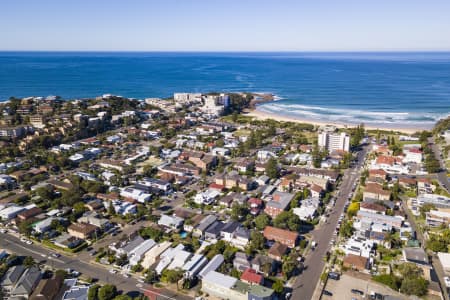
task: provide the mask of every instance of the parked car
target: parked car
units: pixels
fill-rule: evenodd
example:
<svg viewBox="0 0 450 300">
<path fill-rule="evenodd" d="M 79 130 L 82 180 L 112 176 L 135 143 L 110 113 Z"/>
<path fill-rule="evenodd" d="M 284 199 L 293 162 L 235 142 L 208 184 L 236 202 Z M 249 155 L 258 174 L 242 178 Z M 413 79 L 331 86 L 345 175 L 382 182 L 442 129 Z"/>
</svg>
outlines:
<svg viewBox="0 0 450 300">
<path fill-rule="evenodd" d="M 360 290 L 356 289 L 351 289 L 351 291 L 352 293 L 362 295 L 360 296 L 364 295 L 364 292 Z"/>
<path fill-rule="evenodd" d="M 340 274 L 336 272 L 330 272 L 329 271 L 328 276 L 329 279 L 338 280 L 340 279 Z"/>
<path fill-rule="evenodd" d="M 333 296 L 333 294 L 327 290 L 323 290 L 323 294 L 327 296 Z"/>
</svg>

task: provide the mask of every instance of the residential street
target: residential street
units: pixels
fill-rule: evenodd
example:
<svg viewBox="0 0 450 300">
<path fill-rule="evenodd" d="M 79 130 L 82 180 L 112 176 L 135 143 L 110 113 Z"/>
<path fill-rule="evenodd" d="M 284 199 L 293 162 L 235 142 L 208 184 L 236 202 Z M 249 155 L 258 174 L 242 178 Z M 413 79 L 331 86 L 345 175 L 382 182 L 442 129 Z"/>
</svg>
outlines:
<svg viewBox="0 0 450 300">
<path fill-rule="evenodd" d="M 83 275 L 98 279 L 101 283 L 107 283 L 116 285 L 118 289 L 130 294 L 137 293 L 141 288 L 137 287 L 138 281 L 134 277 L 126 278 L 119 273 L 115 274 L 110 273 L 108 269 L 98 265 L 91 263 L 87 260 L 80 260 L 66 255 L 62 255 L 58 258 L 55 258 L 50 255 L 54 252 L 35 244 L 31 245 L 27 245 L 23 243 L 16 237 L 12 235 L 0 233 L 0 248 L 3 248 L 17 255 L 32 256 L 37 262 L 41 262 L 53 268 L 62 269 L 70 268 L 79 272 Z M 161 299 L 175 299 L 186 300 L 191 298 L 187 296 L 177 294 L 172 291 L 163 288 Z M 145 289 L 150 288 L 143 283 L 143 288 Z"/>
<path fill-rule="evenodd" d="M 317 283 L 318 283 L 325 264 L 323 259 L 326 253 L 331 248 L 330 241 L 335 234 L 335 229 L 337 225 L 338 219 L 344 209 L 345 203 L 352 191 L 353 184 L 356 182 L 360 175 L 359 171 L 364 162 L 365 156 L 367 152 L 367 147 L 359 152 L 357 163 L 354 168 L 351 168 L 345 171 L 345 174 L 339 188 L 339 196 L 337 197 L 335 206 L 326 223 L 316 230 L 312 232 L 312 239 L 317 242 L 317 246 L 314 251 L 310 251 L 305 260 L 305 266 L 307 267 L 297 279 L 293 286 L 293 291 L 291 299 L 300 300 L 308 300 L 312 299 Z"/>
<path fill-rule="evenodd" d="M 439 162 L 440 164 L 441 170 L 440 172 L 436 174 L 438 179 L 443 187 L 445 187 L 450 193 L 450 183 L 447 175 L 447 171 L 445 167 L 445 164 L 441 157 L 441 152 L 439 148 L 435 143 L 434 138 L 429 138 L 429 143 L 433 144 L 431 145 L 432 149 L 434 153 L 435 157 Z"/>
</svg>

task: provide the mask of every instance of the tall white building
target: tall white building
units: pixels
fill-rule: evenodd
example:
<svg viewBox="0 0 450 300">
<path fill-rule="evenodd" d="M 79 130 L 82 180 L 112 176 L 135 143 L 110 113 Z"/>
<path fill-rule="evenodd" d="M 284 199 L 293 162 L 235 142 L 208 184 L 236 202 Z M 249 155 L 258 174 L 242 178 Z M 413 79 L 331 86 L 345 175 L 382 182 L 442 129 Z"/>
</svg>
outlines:
<svg viewBox="0 0 450 300">
<path fill-rule="evenodd" d="M 350 136 L 344 132 L 340 133 L 335 133 L 323 132 L 318 134 L 318 145 L 320 148 L 324 148 L 331 152 L 335 150 L 340 150 L 349 151 L 350 147 Z"/>
<path fill-rule="evenodd" d="M 218 95 L 207 95 L 204 99 L 204 104 L 202 108 L 202 111 L 208 114 L 217 115 L 221 115 L 224 111 L 225 108 L 229 106 L 229 96 L 225 94 L 222 94 Z"/>
</svg>

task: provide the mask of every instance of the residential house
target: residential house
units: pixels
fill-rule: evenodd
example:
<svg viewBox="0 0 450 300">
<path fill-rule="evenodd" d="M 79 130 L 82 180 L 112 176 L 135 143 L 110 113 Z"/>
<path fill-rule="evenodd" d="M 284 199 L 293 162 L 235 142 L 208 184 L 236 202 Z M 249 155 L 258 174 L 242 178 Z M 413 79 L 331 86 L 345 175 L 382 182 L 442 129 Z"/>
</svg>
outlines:
<svg viewBox="0 0 450 300">
<path fill-rule="evenodd" d="M 11 267 L 7 270 L 0 283 L 0 288 L 4 290 L 5 292 L 9 293 L 14 287 L 21 277 L 25 270 L 25 267 L 22 265 L 17 265 Z"/>
<path fill-rule="evenodd" d="M 64 280 L 63 276 L 60 276 L 56 275 L 52 278 L 46 279 L 42 279 L 37 286 L 29 299 L 32 300 L 56 300 L 56 297 L 60 291 L 61 288 Z"/>
<path fill-rule="evenodd" d="M 426 212 L 426 224 L 431 227 L 438 227 L 445 224 L 446 225 L 450 224 L 450 212 L 441 211 L 437 210 L 431 210 L 428 212 Z"/>
<path fill-rule="evenodd" d="M 265 209 L 265 213 L 274 218 L 284 211 L 288 208 L 291 201 L 294 197 L 294 195 L 290 193 L 288 193 L 276 191 L 272 195 L 271 200 L 266 203 Z"/>
<path fill-rule="evenodd" d="M 402 250 L 403 258 L 406 262 L 414 263 L 417 266 L 421 269 L 422 269 L 424 277 L 427 280 L 431 280 L 431 271 L 432 267 L 429 261 L 428 256 L 428 255 L 423 248 L 417 247 L 411 248 L 413 247 L 407 247 Z"/>
<path fill-rule="evenodd" d="M 212 271 L 216 271 L 224 261 L 224 258 L 222 254 L 216 254 L 211 260 L 198 274 L 198 278 L 203 279 L 205 275 Z"/>
<path fill-rule="evenodd" d="M 279 261 L 281 261 L 283 256 L 287 253 L 288 249 L 289 248 L 285 245 L 281 243 L 277 242 L 275 242 L 269 250 L 268 252 L 268 256 L 273 259 Z"/>
<path fill-rule="evenodd" d="M 213 215 L 208 215 L 208 216 L 204 218 L 194 230 L 193 233 L 194 236 L 199 237 L 204 237 L 206 230 L 213 224 L 217 221 L 217 217 Z"/>
<path fill-rule="evenodd" d="M 160 259 L 160 255 L 166 251 L 171 245 L 171 243 L 167 241 L 164 241 L 164 242 L 157 244 L 148 251 L 145 253 L 144 258 L 141 264 L 144 269 L 148 269 L 149 268 L 153 265 Z"/>
<path fill-rule="evenodd" d="M 90 239 L 94 237 L 97 233 L 98 229 L 98 227 L 90 224 L 84 223 L 72 223 L 67 229 L 68 233 L 72 236 L 81 239 Z"/>
<path fill-rule="evenodd" d="M 387 209 L 386 207 L 380 204 L 368 202 L 364 202 L 360 203 L 360 210 L 363 211 L 374 213 L 385 214 Z"/>
<path fill-rule="evenodd" d="M 358 271 L 363 271 L 368 269 L 369 267 L 369 262 L 368 258 L 362 256 L 351 254 L 347 254 L 344 258 L 343 262 L 343 266 L 349 269 L 355 270 Z"/>
<path fill-rule="evenodd" d="M 236 252 L 235 257 L 233 261 L 233 267 L 239 271 L 242 272 L 246 269 L 249 268 L 251 268 L 251 263 L 250 265 L 249 257 L 243 252 Z"/>
<path fill-rule="evenodd" d="M 368 198 L 386 201 L 390 200 L 391 194 L 392 193 L 388 190 L 384 190 L 382 186 L 378 184 L 374 183 L 367 183 L 364 189 L 363 196 L 364 200 Z"/>
<path fill-rule="evenodd" d="M 299 236 L 297 232 L 295 232 L 278 228 L 270 226 L 266 226 L 263 233 L 265 238 L 269 240 L 273 240 L 285 245 L 290 248 L 294 248 L 296 245 Z"/>
<path fill-rule="evenodd" d="M 256 272 L 264 274 L 267 276 L 274 272 L 276 264 L 274 260 L 271 258 L 267 256 L 259 254 L 258 254 L 252 259 L 251 264 L 251 268 L 255 270 Z"/>
<path fill-rule="evenodd" d="M 261 275 L 256 272 L 257 271 L 250 268 L 247 268 L 241 275 L 240 280 L 251 285 L 255 284 L 262 285 L 264 282 L 264 276 Z"/>
<path fill-rule="evenodd" d="M 19 299 L 23 298 L 28 299 L 31 294 L 38 284 L 42 277 L 42 274 L 38 267 L 33 266 L 25 270 L 10 292 L 9 297 L 12 299 Z"/>
<path fill-rule="evenodd" d="M 181 218 L 176 216 L 171 216 L 163 214 L 161 217 L 158 221 L 158 225 L 159 225 L 172 229 L 176 230 L 182 227 L 184 221 L 185 220 Z"/>
<path fill-rule="evenodd" d="M 72 279 L 68 279 L 64 280 L 64 287 L 67 287 L 67 289 L 64 293 L 62 300 L 84 300 L 88 299 L 88 296 L 89 286 L 85 285 L 80 285 L 77 283 L 78 279 L 74 278 L 70 278 Z"/>
</svg>

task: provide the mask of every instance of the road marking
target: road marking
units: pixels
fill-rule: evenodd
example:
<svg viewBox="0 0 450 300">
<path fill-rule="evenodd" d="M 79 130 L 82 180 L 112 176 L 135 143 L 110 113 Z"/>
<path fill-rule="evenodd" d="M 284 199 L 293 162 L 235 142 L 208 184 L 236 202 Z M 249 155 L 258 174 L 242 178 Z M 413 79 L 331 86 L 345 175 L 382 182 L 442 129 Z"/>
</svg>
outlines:
<svg viewBox="0 0 450 300">
<path fill-rule="evenodd" d="M 40 256 L 44 255 L 44 256 L 46 255 L 42 253 L 26 247 L 16 242 L 12 241 L 8 239 L 6 239 L 4 240 L 19 247 L 25 250 Z M 51 257 L 49 253 L 49 255 L 48 258 L 53 260 L 62 264 L 66 263 L 65 262 L 59 259 Z"/>
</svg>

